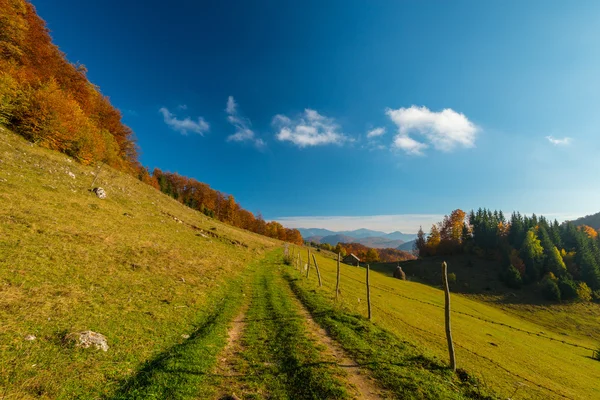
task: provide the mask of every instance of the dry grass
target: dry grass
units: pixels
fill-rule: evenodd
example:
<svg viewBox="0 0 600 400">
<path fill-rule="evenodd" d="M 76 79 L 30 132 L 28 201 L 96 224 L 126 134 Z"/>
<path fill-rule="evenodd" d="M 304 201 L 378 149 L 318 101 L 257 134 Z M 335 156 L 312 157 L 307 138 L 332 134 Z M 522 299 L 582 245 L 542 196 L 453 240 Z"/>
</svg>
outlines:
<svg viewBox="0 0 600 400">
<path fill-rule="evenodd" d="M 129 176 L 104 167 L 96 184 L 106 189 L 109 199 L 101 200 L 88 191 L 95 169 L 76 164 L 63 155 L 33 146 L 0 127 L 0 321 L 0 398 L 93 398 L 113 391 L 120 381 L 134 372 L 141 363 L 182 340 L 181 335 L 192 331 L 210 294 L 218 290 L 230 277 L 237 276 L 246 265 L 276 245 L 276 241 L 230 227 L 201 215 Z M 62 342 L 65 333 L 89 329 L 107 335 L 110 348 L 108 353 L 70 348 Z M 38 337 L 33 341 L 23 340 L 29 333 Z M 202 234 L 191 225 L 211 234 Z M 185 222 L 179 224 L 171 215 Z"/>
</svg>

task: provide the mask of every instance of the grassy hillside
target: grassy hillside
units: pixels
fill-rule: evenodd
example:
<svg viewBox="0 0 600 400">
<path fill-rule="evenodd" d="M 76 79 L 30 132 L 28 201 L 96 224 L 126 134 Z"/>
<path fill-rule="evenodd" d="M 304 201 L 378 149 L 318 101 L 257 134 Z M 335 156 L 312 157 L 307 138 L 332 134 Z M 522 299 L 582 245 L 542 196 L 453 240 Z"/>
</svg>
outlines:
<svg viewBox="0 0 600 400">
<path fill-rule="evenodd" d="M 64 155 L 34 146 L 0 126 L 0 321 L 0 393 L 10 398 L 95 398 L 114 391 L 146 361 L 181 342 L 184 334 L 192 334 L 225 294 L 226 283 L 239 274 L 247 264 L 260 257 L 275 245 L 276 241 L 222 224 L 184 206 L 134 178 L 107 167 L 102 169 L 95 185 L 106 189 L 109 198 L 101 200 L 89 191 L 95 169 L 77 164 Z M 109 352 L 74 349 L 64 342 L 65 333 L 91 329 L 108 337 Z M 25 341 L 25 335 L 35 335 L 37 340 Z"/>
<path fill-rule="evenodd" d="M 527 320 L 512 312 L 506 312 L 495 307 L 455 293 L 452 297 L 453 315 L 453 333 L 459 365 L 480 379 L 481 384 L 506 397 L 522 399 L 542 399 L 555 398 L 592 399 L 600 397 L 600 363 L 592 359 L 592 349 L 598 348 L 598 341 L 588 336 L 578 334 L 578 326 L 565 324 L 556 329 Z M 410 341 L 419 347 L 428 349 L 430 355 L 446 362 L 447 352 L 444 330 L 443 307 L 444 299 L 442 290 L 416 282 L 400 281 L 378 272 L 372 272 L 373 321 L 378 325 Z M 344 309 L 366 315 L 365 269 L 342 265 L 341 288 L 342 295 L 340 303 Z M 336 263 L 331 259 L 317 254 L 323 280 L 323 288 L 316 289 L 316 274 L 312 274 L 306 287 L 333 303 Z"/>
</svg>

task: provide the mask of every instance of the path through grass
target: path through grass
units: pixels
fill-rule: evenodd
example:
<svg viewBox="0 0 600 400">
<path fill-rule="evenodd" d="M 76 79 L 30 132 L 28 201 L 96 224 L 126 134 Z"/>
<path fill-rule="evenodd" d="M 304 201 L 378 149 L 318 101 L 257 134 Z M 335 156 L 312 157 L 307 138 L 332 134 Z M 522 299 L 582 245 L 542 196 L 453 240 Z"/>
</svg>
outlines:
<svg viewBox="0 0 600 400">
<path fill-rule="evenodd" d="M 242 336 L 242 351 L 234 367 L 236 378 L 234 384 L 235 388 L 221 388 L 227 392 L 238 390 L 237 395 L 246 399 L 255 398 L 294 399 L 339 399 L 350 398 L 344 383 L 344 373 L 330 360 L 322 360 L 319 345 L 307 335 L 304 319 L 290 297 L 290 293 L 280 275 L 280 254 L 269 256 L 257 272 L 253 283 L 250 307 L 246 314 L 246 329 Z M 223 378 L 225 382 L 232 382 Z"/>
</svg>

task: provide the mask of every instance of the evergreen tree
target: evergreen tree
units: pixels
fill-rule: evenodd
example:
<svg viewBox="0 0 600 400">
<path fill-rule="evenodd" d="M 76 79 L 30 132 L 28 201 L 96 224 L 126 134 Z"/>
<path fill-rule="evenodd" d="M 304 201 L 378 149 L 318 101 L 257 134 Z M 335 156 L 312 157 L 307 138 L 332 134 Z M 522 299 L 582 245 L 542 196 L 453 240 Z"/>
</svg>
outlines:
<svg viewBox="0 0 600 400">
<path fill-rule="evenodd" d="M 584 232 L 577 232 L 576 237 L 576 255 L 575 260 L 581 272 L 582 279 L 594 290 L 600 289 L 600 269 L 592 251 L 592 240 Z"/>
<path fill-rule="evenodd" d="M 554 220 L 553 224 L 550 227 L 549 233 L 552 241 L 555 246 L 560 249 L 562 249 L 563 248 L 560 233 L 560 227 L 557 220 Z"/>
<path fill-rule="evenodd" d="M 418 232 L 417 234 L 417 238 L 415 241 L 414 247 L 417 252 L 419 257 L 424 257 L 428 256 L 425 235 L 422 229 L 422 227 L 420 227 Z"/>
<path fill-rule="evenodd" d="M 525 238 L 525 232 L 523 220 L 520 214 L 513 212 L 511 219 L 509 232 L 508 237 L 508 241 L 510 245 L 516 248 L 519 248 L 523 242 Z"/>
</svg>

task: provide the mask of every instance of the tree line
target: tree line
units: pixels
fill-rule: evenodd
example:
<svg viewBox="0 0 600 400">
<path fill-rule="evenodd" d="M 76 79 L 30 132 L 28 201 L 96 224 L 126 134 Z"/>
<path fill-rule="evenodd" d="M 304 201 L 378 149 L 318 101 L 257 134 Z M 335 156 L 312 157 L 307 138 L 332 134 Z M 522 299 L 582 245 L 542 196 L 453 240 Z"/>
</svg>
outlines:
<svg viewBox="0 0 600 400">
<path fill-rule="evenodd" d="M 223 194 L 193 179 L 156 170 L 151 174 L 138 160 L 138 150 L 132 130 L 123 123 L 120 111 L 111 105 L 109 98 L 102 94 L 97 86 L 89 82 L 85 66 L 71 63 L 52 41 L 45 23 L 36 13 L 34 6 L 27 0 L 0 0 L 0 125 L 5 125 L 28 140 L 41 146 L 64 153 L 85 165 L 103 163 L 132 175 L 182 202 L 187 205 L 221 221 L 271 237 L 302 245 L 302 237 L 298 231 L 286 229 L 276 222 L 266 223 L 260 215 L 256 217 L 250 212 L 241 208 L 232 196 Z"/>
<path fill-rule="evenodd" d="M 164 172 L 156 168 L 148 179 L 151 185 L 185 205 L 201 212 L 210 217 L 237 227 L 270 237 L 299 245 L 303 245 L 303 238 L 298 230 L 286 228 L 276 221 L 266 222 L 259 212 L 256 216 L 251 212 L 242 208 L 232 195 L 225 194 L 213 189 L 209 185 L 175 173 Z"/>
<path fill-rule="evenodd" d="M 539 284 L 544 295 L 550 300 L 569 300 L 578 298 L 583 300 L 600 299 L 600 236 L 597 230 L 585 225 L 577 226 L 570 222 L 560 224 L 555 220 L 551 222 L 542 216 L 538 217 L 534 214 L 529 217 L 516 212 L 508 218 L 500 211 L 481 209 L 467 214 L 459 209 L 454 211 L 441 222 L 432 226 L 428 236 L 420 228 L 415 244 L 415 248 L 420 257 L 424 257 L 465 253 L 501 261 L 502 267 L 501 279 L 509 286 L 517 289 L 524 285 Z"/>
</svg>

